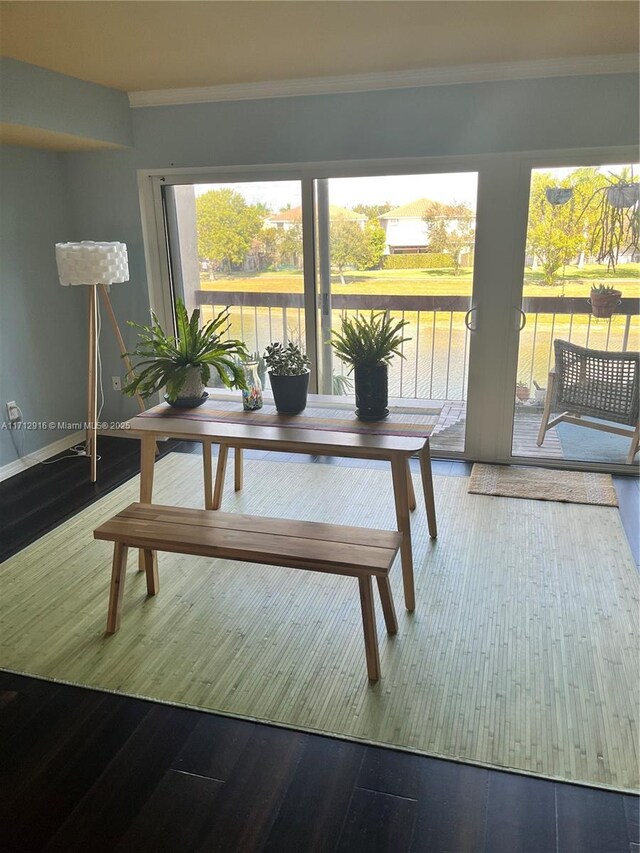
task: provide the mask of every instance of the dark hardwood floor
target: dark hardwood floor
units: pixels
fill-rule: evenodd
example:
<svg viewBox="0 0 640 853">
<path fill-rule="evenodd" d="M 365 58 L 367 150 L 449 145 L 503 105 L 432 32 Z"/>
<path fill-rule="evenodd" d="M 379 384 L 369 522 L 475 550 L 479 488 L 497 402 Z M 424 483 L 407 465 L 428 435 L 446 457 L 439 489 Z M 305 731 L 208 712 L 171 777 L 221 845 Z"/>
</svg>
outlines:
<svg viewBox="0 0 640 853">
<path fill-rule="evenodd" d="M 40 851 L 165 851 L 172 853 L 199 851 L 298 853 L 313 851 L 344 853 L 503 853 L 640 853 L 639 802 L 636 797 L 477 767 L 89 690 L 0 671 L 0 852 L 5 853 Z M 13 553 L 137 473 L 139 449 L 135 440 L 100 438 L 100 477 L 94 486 L 86 481 L 86 459 L 35 467 L 0 484 L 1 560 Z M 638 480 L 616 478 L 622 520 L 638 562 Z M 435 461 L 436 474 L 465 476 L 471 468 L 464 463 Z M 354 461 L 304 457 L 309 461 L 346 465 Z M 166 443 L 162 450 L 193 451 L 191 446 Z M 269 454 L 269 458 L 301 460 L 300 456 Z"/>
<path fill-rule="evenodd" d="M 5 853 L 101 851 L 223 851 L 227 853 L 331 853 L 528 853 L 629 853 L 638 837 L 638 800 L 634 797 L 512 774 L 316 735 L 0 672 L 0 776 L 3 793 L 0 803 L 0 849 Z"/>
</svg>

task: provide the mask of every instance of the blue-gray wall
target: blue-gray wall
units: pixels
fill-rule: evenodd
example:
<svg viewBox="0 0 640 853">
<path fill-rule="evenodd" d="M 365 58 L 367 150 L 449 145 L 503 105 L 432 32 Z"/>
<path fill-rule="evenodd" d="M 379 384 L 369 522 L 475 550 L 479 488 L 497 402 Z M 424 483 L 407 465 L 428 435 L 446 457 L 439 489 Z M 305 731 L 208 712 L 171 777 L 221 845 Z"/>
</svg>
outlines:
<svg viewBox="0 0 640 853">
<path fill-rule="evenodd" d="M 67 175 L 66 155 L 4 145 L 0 150 L 0 402 L 2 408 L 0 423 L 5 423 L 5 401 L 16 400 L 27 421 L 81 421 L 85 420 L 87 314 L 85 289 L 81 288 L 62 288 L 57 281 L 54 243 L 75 239 Z M 63 431 L 9 431 L 0 429 L 0 467 L 68 434 Z"/>
<path fill-rule="evenodd" d="M 126 93 L 75 78 L 9 58 L 0 58 L 0 98 L 3 122 L 57 132 L 116 145 L 129 145 L 133 142 L 128 97 Z"/>
</svg>

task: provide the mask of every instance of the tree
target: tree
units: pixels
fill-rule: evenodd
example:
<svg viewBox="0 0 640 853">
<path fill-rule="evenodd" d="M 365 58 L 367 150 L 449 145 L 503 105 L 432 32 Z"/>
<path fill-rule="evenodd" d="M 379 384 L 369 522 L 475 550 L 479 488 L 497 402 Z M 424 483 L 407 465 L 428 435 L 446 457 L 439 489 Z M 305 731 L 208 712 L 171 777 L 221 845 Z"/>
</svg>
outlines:
<svg viewBox="0 0 640 853">
<path fill-rule="evenodd" d="M 263 213 L 258 207 L 248 205 L 240 193 L 228 188 L 208 191 L 196 199 L 196 208 L 198 247 L 199 256 L 212 263 L 225 266 L 230 271 L 231 265 L 242 262 L 262 227 Z"/>
<path fill-rule="evenodd" d="M 361 259 L 363 268 L 368 269 L 378 269 L 386 247 L 386 233 L 384 229 L 380 224 L 377 218 L 372 218 L 367 221 L 364 228 L 365 248 L 364 257 Z"/>
<path fill-rule="evenodd" d="M 359 204 L 354 206 L 353 210 L 366 216 L 368 220 L 374 219 L 375 220 L 392 209 L 392 206 L 388 203 L 377 205 L 371 205 Z"/>
<path fill-rule="evenodd" d="M 463 204 L 446 205 L 435 201 L 424 214 L 423 219 L 428 224 L 428 247 L 429 251 L 441 253 L 449 253 L 452 258 L 455 275 L 459 275 L 461 270 L 461 261 L 463 253 L 470 250 L 474 244 L 475 224 L 475 217 L 473 211 L 467 206 Z"/>
<path fill-rule="evenodd" d="M 279 249 L 282 263 L 288 262 L 295 268 L 299 268 L 303 250 L 302 225 L 299 223 L 294 223 L 288 228 L 279 231 Z"/>
<path fill-rule="evenodd" d="M 532 177 L 527 236 L 527 248 L 540 264 L 545 284 L 550 286 L 555 283 L 559 269 L 577 259 L 581 253 L 588 249 L 599 215 L 595 199 L 602 195 L 596 191 L 607 184 L 606 178 L 593 167 L 576 169 L 560 181 L 550 172 L 534 171 Z M 553 205 L 547 199 L 546 190 L 555 187 L 573 188 L 573 195 L 566 203 Z"/>
<path fill-rule="evenodd" d="M 367 244 L 364 231 L 357 222 L 340 218 L 333 220 L 330 224 L 330 253 L 331 265 L 337 268 L 341 283 L 345 285 L 344 271 L 346 267 L 359 267 L 365 265 L 368 257 Z"/>
</svg>

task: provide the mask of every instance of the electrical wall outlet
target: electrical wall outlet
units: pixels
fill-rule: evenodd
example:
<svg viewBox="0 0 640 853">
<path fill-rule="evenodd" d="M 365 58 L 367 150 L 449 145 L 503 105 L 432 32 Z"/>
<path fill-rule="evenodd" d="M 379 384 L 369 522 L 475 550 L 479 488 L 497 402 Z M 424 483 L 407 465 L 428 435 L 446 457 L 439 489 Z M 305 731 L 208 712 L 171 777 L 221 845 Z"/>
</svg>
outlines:
<svg viewBox="0 0 640 853">
<path fill-rule="evenodd" d="M 114 391 L 121 391 L 122 389 L 122 384 L 121 377 L 119 376 L 112 376 L 112 387 Z"/>
<path fill-rule="evenodd" d="M 22 414 L 20 410 L 15 401 L 10 401 L 6 403 L 6 405 L 9 424 L 20 423 L 23 419 Z"/>
</svg>

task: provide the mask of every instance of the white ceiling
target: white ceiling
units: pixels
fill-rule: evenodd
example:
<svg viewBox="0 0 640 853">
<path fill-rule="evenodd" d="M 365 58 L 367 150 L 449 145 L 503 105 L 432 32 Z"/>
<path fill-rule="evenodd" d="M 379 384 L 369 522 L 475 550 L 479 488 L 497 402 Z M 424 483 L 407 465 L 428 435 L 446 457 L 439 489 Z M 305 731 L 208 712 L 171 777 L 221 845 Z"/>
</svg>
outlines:
<svg viewBox="0 0 640 853">
<path fill-rule="evenodd" d="M 128 92 L 448 67 L 484 63 L 638 53 L 639 5 L 635 2 L 591 2 L 521 1 L 452 0 L 448 2 L 343 0 L 275 2 L 271 0 L 224 2 L 198 0 L 129 2 L 0 2 L 0 50 L 6 56 Z"/>
</svg>

